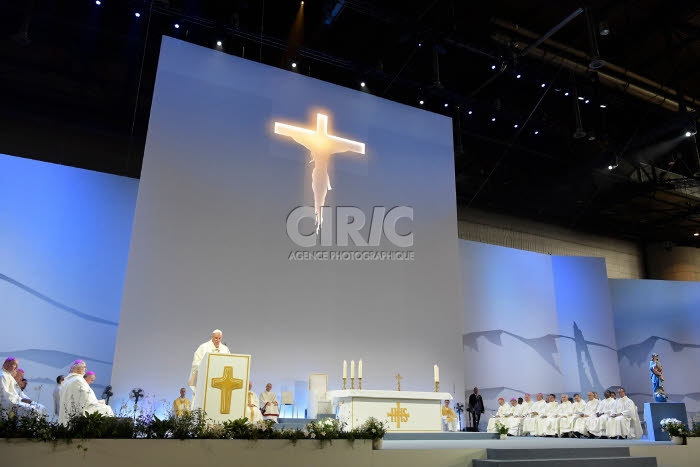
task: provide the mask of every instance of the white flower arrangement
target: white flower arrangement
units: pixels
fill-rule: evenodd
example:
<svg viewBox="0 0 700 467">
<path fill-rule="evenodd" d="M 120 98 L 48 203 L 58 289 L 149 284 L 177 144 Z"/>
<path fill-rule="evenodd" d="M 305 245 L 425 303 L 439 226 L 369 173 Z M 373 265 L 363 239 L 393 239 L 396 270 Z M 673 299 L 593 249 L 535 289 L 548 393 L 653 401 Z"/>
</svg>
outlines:
<svg viewBox="0 0 700 467">
<path fill-rule="evenodd" d="M 660 421 L 662 431 L 668 432 L 670 436 L 683 436 L 687 434 L 688 430 L 685 424 L 681 421 L 677 419 L 673 418 L 665 418 Z"/>
</svg>

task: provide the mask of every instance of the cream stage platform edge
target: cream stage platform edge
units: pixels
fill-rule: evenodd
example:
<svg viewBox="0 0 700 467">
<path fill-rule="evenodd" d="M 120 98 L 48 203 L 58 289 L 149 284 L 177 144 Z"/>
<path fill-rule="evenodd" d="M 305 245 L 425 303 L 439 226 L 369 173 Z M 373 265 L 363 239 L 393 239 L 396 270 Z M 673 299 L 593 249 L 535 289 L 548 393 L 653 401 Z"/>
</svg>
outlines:
<svg viewBox="0 0 700 467">
<path fill-rule="evenodd" d="M 445 399 L 453 400 L 449 393 L 399 391 L 364 390 L 338 390 L 327 393 L 337 407 L 339 421 L 345 425 L 348 430 L 358 427 L 370 417 L 374 417 L 380 421 L 387 421 L 389 425 L 389 432 L 421 432 L 442 431 L 442 412 L 441 407 Z"/>
<path fill-rule="evenodd" d="M 198 371 L 196 390 L 192 408 L 195 409 L 202 408 L 206 414 L 206 418 L 216 422 L 221 422 L 238 419 L 244 417 L 247 404 L 248 384 L 251 355 L 227 354 L 213 354 L 209 353 L 201 362 Z"/>
</svg>

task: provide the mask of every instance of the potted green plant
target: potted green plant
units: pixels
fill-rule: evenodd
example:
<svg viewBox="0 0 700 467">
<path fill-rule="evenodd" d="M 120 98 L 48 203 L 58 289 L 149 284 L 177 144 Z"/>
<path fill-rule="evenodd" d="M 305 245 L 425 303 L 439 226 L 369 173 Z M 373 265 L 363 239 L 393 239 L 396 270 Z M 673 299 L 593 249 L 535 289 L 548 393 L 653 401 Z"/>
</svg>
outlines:
<svg viewBox="0 0 700 467">
<path fill-rule="evenodd" d="M 500 439 L 507 439 L 507 436 L 509 432 L 509 428 L 506 425 L 499 421 L 497 421 L 495 425 L 497 433 L 500 435 Z"/>
<path fill-rule="evenodd" d="M 673 444 L 684 444 L 684 439 L 688 434 L 688 430 L 684 423 L 678 419 L 672 418 L 661 419 L 660 424 L 663 431 L 668 432 L 670 437 Z"/>
</svg>

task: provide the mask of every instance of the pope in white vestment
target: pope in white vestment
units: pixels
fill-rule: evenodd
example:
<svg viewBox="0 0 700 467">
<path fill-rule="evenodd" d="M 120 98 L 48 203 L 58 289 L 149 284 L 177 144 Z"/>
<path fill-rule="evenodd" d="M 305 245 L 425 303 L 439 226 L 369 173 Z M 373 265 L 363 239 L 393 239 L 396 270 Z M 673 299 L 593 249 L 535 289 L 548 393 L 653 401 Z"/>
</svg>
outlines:
<svg viewBox="0 0 700 467">
<path fill-rule="evenodd" d="M 252 382 L 249 382 L 248 398 L 248 402 L 245 414 L 247 419 L 248 417 L 249 423 L 254 423 L 264 420 L 259 406 L 259 398 L 252 389 L 253 385 Z"/>
<path fill-rule="evenodd" d="M 621 437 L 624 438 L 637 438 L 641 437 L 641 425 L 639 422 L 637 409 L 633 401 L 627 397 L 624 389 L 620 388 L 618 392 L 619 397 L 616 401 L 606 425 L 606 437 L 611 438 Z"/>
<path fill-rule="evenodd" d="M 210 340 L 200 345 L 194 353 L 191 369 L 190 377 L 188 381 L 188 384 L 193 394 L 193 401 L 195 393 L 198 369 L 201 362 L 207 354 L 212 353 L 230 354 L 231 353 L 227 346 L 221 342 L 222 338 L 222 331 L 217 329 L 212 332 Z"/>
<path fill-rule="evenodd" d="M 266 384 L 266 390 L 260 394 L 259 403 L 261 407 L 263 416 L 263 420 L 271 420 L 277 423 L 279 414 L 279 407 L 276 395 L 275 393 L 271 391 L 272 387 L 271 383 Z"/>
<path fill-rule="evenodd" d="M 535 434 L 536 430 L 536 422 L 541 413 L 543 413 L 545 408 L 546 403 L 541 392 L 536 395 L 537 401 L 531 404 L 527 412 L 524 417 L 522 425 L 522 434 L 524 435 Z"/>
</svg>

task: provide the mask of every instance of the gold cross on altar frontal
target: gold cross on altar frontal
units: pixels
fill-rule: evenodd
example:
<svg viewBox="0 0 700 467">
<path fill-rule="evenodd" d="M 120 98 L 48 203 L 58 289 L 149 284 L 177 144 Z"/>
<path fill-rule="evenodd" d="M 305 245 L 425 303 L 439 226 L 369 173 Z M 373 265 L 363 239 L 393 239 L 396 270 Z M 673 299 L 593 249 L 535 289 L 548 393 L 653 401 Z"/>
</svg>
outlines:
<svg viewBox="0 0 700 467">
<path fill-rule="evenodd" d="M 237 389 L 241 389 L 243 386 L 243 380 L 233 377 L 233 366 L 225 366 L 222 377 L 212 378 L 211 383 L 211 387 L 221 390 L 220 413 L 223 414 L 230 414 L 232 392 Z"/>
<path fill-rule="evenodd" d="M 397 428 L 400 428 L 402 422 L 407 423 L 410 416 L 408 412 L 407 408 L 401 408 L 401 403 L 396 401 L 396 407 L 393 407 L 387 414 L 390 418 L 390 422 L 396 422 Z"/>
</svg>

